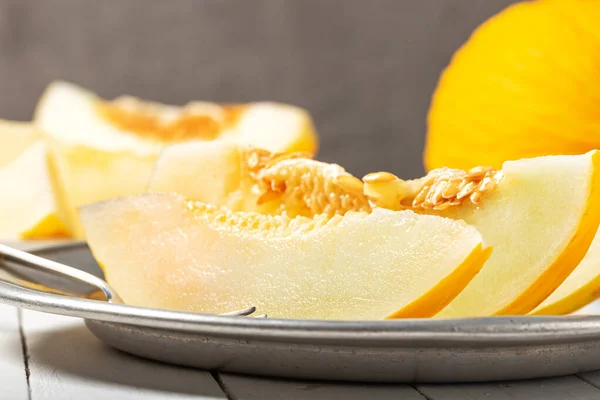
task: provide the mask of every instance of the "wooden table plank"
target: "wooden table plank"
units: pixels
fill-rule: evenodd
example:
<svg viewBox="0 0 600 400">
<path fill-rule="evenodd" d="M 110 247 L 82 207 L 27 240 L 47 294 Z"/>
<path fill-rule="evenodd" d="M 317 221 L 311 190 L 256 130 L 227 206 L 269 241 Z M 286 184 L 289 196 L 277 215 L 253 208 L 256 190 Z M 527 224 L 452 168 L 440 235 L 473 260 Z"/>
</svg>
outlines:
<svg viewBox="0 0 600 400">
<path fill-rule="evenodd" d="M 579 377 L 586 382 L 595 387 L 600 389 L 600 370 L 598 371 L 593 371 L 591 372 L 578 374 Z"/>
<path fill-rule="evenodd" d="M 91 400 L 120 399 L 127 400 L 142 399 L 146 400 L 159 399 L 227 399 L 209 372 L 176 367 L 140 359 L 114 350 L 103 344 L 88 331 L 81 320 L 77 319 L 23 310 L 23 327 L 29 353 L 30 385 L 33 400 L 58 399 Z"/>
<path fill-rule="evenodd" d="M 18 309 L 0 303 L 0 397 L 5 399 L 24 400 L 28 400 L 28 389 L 23 351 L 19 328 Z"/>
<path fill-rule="evenodd" d="M 521 400 L 566 400 L 570 399 L 585 400 L 600 400 L 600 390 L 578 378 L 574 376 L 563 377 L 525 381 L 519 381 L 495 383 L 452 384 L 432 385 L 418 385 L 417 389 L 430 400 Z"/>
<path fill-rule="evenodd" d="M 358 400 L 366 399 L 389 400 L 424 400 L 425 398 L 408 385 L 396 384 L 369 384 L 333 382 L 316 382 L 283 380 L 226 374 L 218 374 L 225 392 L 229 394 L 230 399 L 241 400 L 334 400 Z"/>
</svg>

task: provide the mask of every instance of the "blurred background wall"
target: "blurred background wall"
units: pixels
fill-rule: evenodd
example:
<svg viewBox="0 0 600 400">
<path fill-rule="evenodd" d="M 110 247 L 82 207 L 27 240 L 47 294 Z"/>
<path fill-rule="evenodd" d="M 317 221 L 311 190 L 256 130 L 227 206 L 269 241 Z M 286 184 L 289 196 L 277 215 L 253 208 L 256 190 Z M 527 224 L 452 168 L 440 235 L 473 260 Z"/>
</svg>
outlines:
<svg viewBox="0 0 600 400">
<path fill-rule="evenodd" d="M 454 52 L 478 24 L 514 1 L 507 0 L 111 0 L 0 0 L 0 118 L 30 119 L 36 101 L 46 84 L 55 79 L 65 79 L 88 87 L 109 98 L 125 93 L 174 104 L 195 100 L 211 100 L 227 102 L 270 100 L 288 102 L 310 109 L 323 140 L 319 158 L 341 164 L 356 175 L 378 170 L 390 170 L 404 177 L 416 177 L 422 173 L 421 155 L 426 127 L 426 111 L 438 77 Z"/>
</svg>

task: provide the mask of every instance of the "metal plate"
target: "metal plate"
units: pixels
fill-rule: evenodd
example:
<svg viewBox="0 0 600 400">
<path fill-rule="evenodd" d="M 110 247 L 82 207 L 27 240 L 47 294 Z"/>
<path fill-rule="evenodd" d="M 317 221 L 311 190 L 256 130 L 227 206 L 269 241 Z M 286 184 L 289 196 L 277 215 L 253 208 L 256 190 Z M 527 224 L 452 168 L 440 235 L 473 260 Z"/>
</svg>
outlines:
<svg viewBox="0 0 600 400">
<path fill-rule="evenodd" d="M 435 319 L 357 322 L 261 319 L 207 315 L 136 307 L 41 292 L 3 283 L 0 287 L 0 301 L 29 309 L 84 318 L 88 327 L 100 340 L 120 350 L 150 359 L 191 367 L 248 374 L 311 379 L 386 382 L 467 382 L 547 377 L 600 369 L 600 316 L 536 317 L 510 317 L 455 319 Z M 99 270 L 85 244 L 42 251 L 42 256 L 98 274 Z"/>
</svg>

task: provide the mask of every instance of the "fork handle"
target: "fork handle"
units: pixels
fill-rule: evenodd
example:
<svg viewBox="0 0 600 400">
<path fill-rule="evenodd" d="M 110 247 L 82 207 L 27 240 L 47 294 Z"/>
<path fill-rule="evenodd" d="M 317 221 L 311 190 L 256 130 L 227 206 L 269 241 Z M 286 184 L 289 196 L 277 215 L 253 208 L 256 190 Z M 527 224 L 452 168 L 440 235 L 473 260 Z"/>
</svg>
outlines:
<svg viewBox="0 0 600 400">
<path fill-rule="evenodd" d="M 122 303 L 122 301 L 114 289 L 105 281 L 93 275 L 78 269 L 22 251 L 6 245 L 0 244 L 0 271 L 3 266 L 2 259 L 10 261 L 30 268 L 37 271 L 40 271 L 64 277 L 87 284 L 101 291 L 108 302 L 115 303 Z M 54 290 L 49 291 L 56 292 Z"/>
</svg>

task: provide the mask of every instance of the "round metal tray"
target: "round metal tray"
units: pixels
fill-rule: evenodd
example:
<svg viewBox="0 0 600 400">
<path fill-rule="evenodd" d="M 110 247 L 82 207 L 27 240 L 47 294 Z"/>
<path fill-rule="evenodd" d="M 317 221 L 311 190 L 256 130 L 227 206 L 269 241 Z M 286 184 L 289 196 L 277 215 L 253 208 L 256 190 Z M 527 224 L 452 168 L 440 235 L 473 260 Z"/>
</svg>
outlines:
<svg viewBox="0 0 600 400">
<path fill-rule="evenodd" d="M 532 317 L 505 317 L 458 319 L 424 319 L 381 321 L 331 321 L 268 319 L 207 315 L 137 307 L 42 291 L 0 278 L 0 302 L 29 309 L 84 318 L 89 329 L 102 341 L 115 348 L 138 356 L 169 363 L 198 368 L 258 375 L 310 379 L 385 382 L 464 382 L 521 379 L 571 374 L 600 368 L 600 316 Z M 41 256 L 98 274 L 99 270 L 88 249 L 83 243 L 38 252 Z"/>
</svg>

